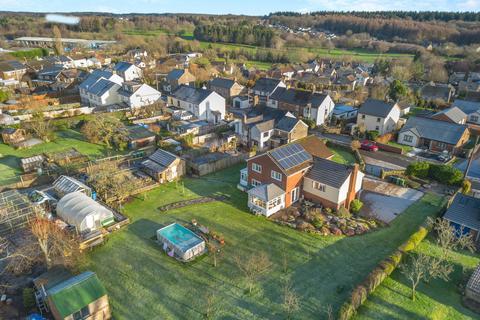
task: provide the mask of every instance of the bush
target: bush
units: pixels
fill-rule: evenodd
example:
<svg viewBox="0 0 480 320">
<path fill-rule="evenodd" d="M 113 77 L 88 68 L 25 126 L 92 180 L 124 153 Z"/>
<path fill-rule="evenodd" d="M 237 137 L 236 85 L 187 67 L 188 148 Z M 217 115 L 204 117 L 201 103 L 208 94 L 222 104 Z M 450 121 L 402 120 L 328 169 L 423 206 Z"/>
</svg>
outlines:
<svg viewBox="0 0 480 320">
<path fill-rule="evenodd" d="M 324 223 L 325 222 L 321 219 L 317 217 L 315 217 L 312 222 L 312 225 L 317 229 L 319 229 L 323 227 Z"/>
<path fill-rule="evenodd" d="M 351 202 L 350 207 L 351 213 L 358 214 L 363 206 L 363 204 L 359 199 L 355 199 Z"/>
<path fill-rule="evenodd" d="M 303 122 L 311 129 L 315 129 L 316 125 L 315 121 L 310 119 L 302 119 Z"/>
<path fill-rule="evenodd" d="M 36 304 L 34 294 L 34 289 L 32 288 L 24 288 L 22 293 L 23 299 L 23 303 L 25 310 L 29 311 L 35 308 Z"/>
<path fill-rule="evenodd" d="M 434 179 L 441 183 L 449 185 L 460 185 L 463 180 L 463 173 L 459 170 L 449 165 L 442 165 L 430 164 L 429 174 L 430 178 Z"/>
<path fill-rule="evenodd" d="M 424 178 L 423 179 L 428 177 L 429 173 L 430 164 L 427 162 L 414 162 L 407 167 L 406 174 L 420 178 Z"/>
<path fill-rule="evenodd" d="M 338 217 L 343 218 L 349 218 L 351 217 L 351 213 L 344 207 L 340 207 L 337 213 Z"/>
<path fill-rule="evenodd" d="M 379 132 L 375 130 L 371 130 L 366 133 L 367 137 L 368 140 L 375 141 L 379 136 Z"/>
</svg>

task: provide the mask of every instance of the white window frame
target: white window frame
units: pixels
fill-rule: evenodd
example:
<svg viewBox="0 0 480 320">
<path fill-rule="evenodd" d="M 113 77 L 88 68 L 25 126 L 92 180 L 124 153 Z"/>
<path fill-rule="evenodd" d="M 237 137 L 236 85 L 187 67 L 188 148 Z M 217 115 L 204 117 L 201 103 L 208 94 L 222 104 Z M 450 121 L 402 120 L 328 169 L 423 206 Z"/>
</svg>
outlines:
<svg viewBox="0 0 480 320">
<path fill-rule="evenodd" d="M 278 181 L 282 181 L 282 175 L 281 173 L 274 170 L 271 170 L 271 178 L 272 178 Z"/>
<path fill-rule="evenodd" d="M 256 187 L 262 184 L 261 182 L 257 180 L 252 178 L 252 181 L 251 182 L 252 186 Z"/>
<path fill-rule="evenodd" d="M 326 192 L 326 185 L 321 183 L 317 181 L 313 181 L 312 186 L 315 189 L 320 191 L 321 192 Z"/>
<path fill-rule="evenodd" d="M 409 142 L 409 143 L 413 142 L 413 136 L 409 135 L 404 135 L 403 141 L 405 142 Z"/>
<path fill-rule="evenodd" d="M 252 171 L 259 173 L 262 173 L 262 165 L 260 165 L 256 163 L 252 163 Z"/>
</svg>

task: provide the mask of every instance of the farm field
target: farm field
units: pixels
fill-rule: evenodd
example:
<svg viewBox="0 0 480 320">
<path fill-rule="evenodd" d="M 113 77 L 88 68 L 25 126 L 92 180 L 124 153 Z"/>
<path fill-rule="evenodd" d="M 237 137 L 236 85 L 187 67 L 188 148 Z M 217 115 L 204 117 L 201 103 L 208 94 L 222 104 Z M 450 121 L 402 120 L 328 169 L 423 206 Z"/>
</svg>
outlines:
<svg viewBox="0 0 480 320">
<path fill-rule="evenodd" d="M 108 156 L 113 155 L 116 151 L 108 149 L 103 145 L 93 144 L 87 141 L 83 138 L 82 134 L 74 130 L 66 130 L 55 133 L 57 134 L 57 139 L 52 142 L 40 144 L 27 149 L 15 149 L 5 144 L 0 144 L 0 185 L 3 185 L 16 182 L 18 179 L 18 175 L 22 173 L 20 166 L 20 159 L 47 152 L 56 152 L 66 150 L 73 147 L 83 154 L 93 157 Z"/>
<path fill-rule="evenodd" d="M 108 291 L 115 319 L 201 319 L 205 311 L 207 295 L 212 293 L 224 319 L 285 319 L 282 307 L 282 290 L 286 281 L 290 281 L 301 302 L 300 310 L 293 315 L 295 319 L 326 318 L 325 310 L 330 305 L 335 313 L 349 295 L 351 288 L 363 280 L 367 273 L 381 260 L 407 239 L 427 216 L 436 214 L 445 201 L 441 197 L 428 194 L 410 207 L 388 227 L 357 237 L 323 237 L 300 232 L 248 213 L 246 195 L 237 189 L 240 165 L 205 177 L 184 179 L 183 182 L 166 184 L 147 193 L 139 195 L 124 207 L 123 211 L 131 220 L 131 224 L 110 237 L 107 243 L 88 254 L 83 269 L 89 269 L 96 272 Z M 161 227 L 173 222 L 187 223 L 193 219 L 223 235 L 226 243 L 219 258 L 218 267 L 213 267 L 211 256 L 204 256 L 189 264 L 183 264 L 166 256 L 154 239 L 155 231 Z M 262 251 L 267 253 L 272 263 L 272 267 L 257 284 L 252 294 L 247 293 L 245 283 L 235 262 L 236 257 L 241 259 Z M 158 210 L 159 206 L 178 201 L 213 195 L 221 195 L 229 197 L 226 201 L 193 205 L 165 212 Z"/>
<path fill-rule="evenodd" d="M 450 277 L 451 281 L 447 282 L 440 280 L 434 280 L 428 283 L 421 283 L 417 289 L 417 297 L 415 302 L 411 300 L 411 291 L 408 280 L 397 270 L 388 278 L 384 282 L 369 298 L 365 304 L 360 309 L 358 314 L 354 319 L 359 320 L 394 319 L 478 319 L 479 315 L 464 307 L 461 302 L 462 297 L 460 288 L 464 286 L 474 268 L 480 263 L 480 258 L 479 254 L 473 255 L 469 252 L 460 252 L 453 255 L 454 258 L 455 270 Z M 439 254 L 439 247 L 435 244 L 433 239 L 430 238 L 422 242 L 417 251 L 426 254 L 435 256 Z"/>
</svg>

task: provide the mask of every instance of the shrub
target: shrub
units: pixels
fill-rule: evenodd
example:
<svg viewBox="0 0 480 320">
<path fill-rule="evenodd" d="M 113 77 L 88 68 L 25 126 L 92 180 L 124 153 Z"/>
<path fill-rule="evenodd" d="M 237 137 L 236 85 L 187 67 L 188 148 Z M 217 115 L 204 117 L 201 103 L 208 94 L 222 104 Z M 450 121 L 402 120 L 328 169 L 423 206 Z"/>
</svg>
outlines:
<svg viewBox="0 0 480 320">
<path fill-rule="evenodd" d="M 324 224 L 323 220 L 318 217 L 315 217 L 312 222 L 312 224 L 315 228 L 320 229 Z"/>
<path fill-rule="evenodd" d="M 311 129 L 315 129 L 316 125 L 315 121 L 310 119 L 302 119 L 303 122 Z"/>
<path fill-rule="evenodd" d="M 29 311 L 33 309 L 36 305 L 34 294 L 34 289 L 32 288 L 24 288 L 22 293 L 23 299 L 23 303 L 25 310 Z"/>
<path fill-rule="evenodd" d="M 355 199 L 351 202 L 350 207 L 351 213 L 358 214 L 363 206 L 363 204 L 359 199 Z"/>
<path fill-rule="evenodd" d="M 349 218 L 351 217 L 351 213 L 344 207 L 340 207 L 337 213 L 338 217 L 343 218 Z"/>
<path fill-rule="evenodd" d="M 429 174 L 430 178 L 434 179 L 441 183 L 451 185 L 460 185 L 463 180 L 463 173 L 459 170 L 449 165 L 442 165 L 430 164 Z"/>
<path fill-rule="evenodd" d="M 407 175 L 411 175 L 420 178 L 427 178 L 429 174 L 430 163 L 426 162 L 414 162 L 407 167 L 406 173 Z"/>
<path fill-rule="evenodd" d="M 378 137 L 379 136 L 379 132 L 375 130 L 371 130 L 366 133 L 367 137 L 367 139 L 372 140 L 370 141 L 375 141 Z"/>
<path fill-rule="evenodd" d="M 345 302 L 341 307 L 339 313 L 339 320 L 347 320 L 351 318 L 354 314 L 355 310 L 351 304 L 350 302 Z"/>
<path fill-rule="evenodd" d="M 470 181 L 466 179 L 462 182 L 462 193 L 465 194 L 469 194 L 471 191 L 471 186 L 472 186 Z"/>
</svg>

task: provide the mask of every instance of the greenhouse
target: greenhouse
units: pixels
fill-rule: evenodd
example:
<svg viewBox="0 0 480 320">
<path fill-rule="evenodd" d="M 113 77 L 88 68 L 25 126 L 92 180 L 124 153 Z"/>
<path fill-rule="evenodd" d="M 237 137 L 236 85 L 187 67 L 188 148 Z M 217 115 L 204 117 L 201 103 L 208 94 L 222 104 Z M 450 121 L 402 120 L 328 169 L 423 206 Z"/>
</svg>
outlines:
<svg viewBox="0 0 480 320">
<path fill-rule="evenodd" d="M 67 223 L 75 227 L 79 233 L 86 233 L 102 229 L 103 227 L 114 223 L 114 215 L 112 211 L 89 197 L 83 193 L 79 192 L 74 192 L 66 195 L 61 198 L 57 205 L 57 215 Z"/>
<path fill-rule="evenodd" d="M 69 193 L 76 192 L 80 192 L 84 193 L 88 196 L 91 196 L 92 193 L 91 188 L 74 178 L 62 175 L 53 182 L 53 186 L 56 193 L 60 198 Z"/>
</svg>

